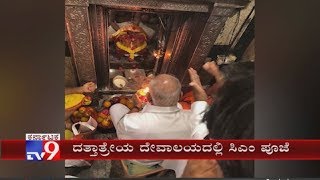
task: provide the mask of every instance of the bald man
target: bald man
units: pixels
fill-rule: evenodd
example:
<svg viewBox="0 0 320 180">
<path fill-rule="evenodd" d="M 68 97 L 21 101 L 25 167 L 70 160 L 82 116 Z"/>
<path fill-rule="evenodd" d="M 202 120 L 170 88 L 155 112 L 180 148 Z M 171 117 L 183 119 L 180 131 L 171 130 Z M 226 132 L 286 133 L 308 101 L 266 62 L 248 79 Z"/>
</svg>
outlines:
<svg viewBox="0 0 320 180">
<path fill-rule="evenodd" d="M 200 90 L 203 88 L 194 88 L 194 92 L 196 101 L 191 106 L 191 110 L 184 110 L 178 107 L 178 103 L 181 92 L 181 85 L 178 79 L 168 74 L 161 74 L 152 79 L 149 84 L 149 92 L 152 100 L 152 104 L 149 103 L 145 105 L 141 111 L 137 112 L 138 110 L 134 108 L 130 111 L 127 107 L 121 104 L 115 104 L 110 109 L 110 113 L 119 139 L 203 139 L 208 133 L 206 125 L 201 121 L 208 106 L 206 101 L 207 97 L 205 92 Z M 201 86 L 200 80 L 195 70 L 191 69 L 189 71 L 191 81 L 190 85 L 193 87 Z M 162 160 L 139 160 L 138 162 L 144 165 L 154 165 L 160 163 Z"/>
</svg>

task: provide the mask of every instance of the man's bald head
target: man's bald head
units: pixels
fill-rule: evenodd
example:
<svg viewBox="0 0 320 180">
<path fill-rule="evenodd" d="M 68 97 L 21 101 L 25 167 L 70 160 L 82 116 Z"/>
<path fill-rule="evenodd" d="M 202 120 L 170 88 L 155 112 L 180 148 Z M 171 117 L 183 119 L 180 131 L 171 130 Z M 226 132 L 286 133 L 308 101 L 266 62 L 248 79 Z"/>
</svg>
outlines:
<svg viewBox="0 0 320 180">
<path fill-rule="evenodd" d="M 160 74 L 150 81 L 150 94 L 154 105 L 159 106 L 176 106 L 179 100 L 181 91 L 181 85 L 178 79 L 173 76 L 166 74 Z"/>
</svg>

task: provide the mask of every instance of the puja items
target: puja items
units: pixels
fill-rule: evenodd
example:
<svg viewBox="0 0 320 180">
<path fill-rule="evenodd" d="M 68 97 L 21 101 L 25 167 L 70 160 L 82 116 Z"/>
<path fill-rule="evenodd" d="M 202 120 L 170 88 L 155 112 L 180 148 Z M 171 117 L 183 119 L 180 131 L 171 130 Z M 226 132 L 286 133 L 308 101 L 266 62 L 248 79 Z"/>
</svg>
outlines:
<svg viewBox="0 0 320 180">
<path fill-rule="evenodd" d="M 147 103 L 148 102 L 148 98 L 147 95 L 149 91 L 149 87 L 148 87 L 138 90 L 136 94 L 139 100 L 143 103 Z"/>
<path fill-rule="evenodd" d="M 69 110 L 73 109 L 73 108 L 78 106 L 82 104 L 83 102 L 83 98 L 84 100 L 85 95 L 81 94 L 67 94 L 69 95 L 65 95 L 65 110 Z"/>
<path fill-rule="evenodd" d="M 127 83 L 127 79 L 125 77 L 118 75 L 114 77 L 113 80 L 113 84 L 116 88 L 121 89 L 125 87 L 126 87 Z"/>
<path fill-rule="evenodd" d="M 116 47 L 117 53 L 124 55 L 129 57 L 129 61 L 133 61 L 135 57 L 141 55 L 145 52 L 146 52 L 147 42 L 147 35 L 145 31 L 140 27 L 136 25 L 132 24 L 130 24 L 122 27 L 111 36 L 113 37 Z"/>
<path fill-rule="evenodd" d="M 65 118 L 66 118 L 70 117 L 73 113 L 75 111 L 80 107 L 83 105 L 90 105 L 92 101 L 92 98 L 90 96 L 86 96 L 82 94 L 67 94 L 69 95 L 65 95 Z M 78 121 L 80 121 L 79 119 Z M 70 126 L 69 124 L 68 126 Z"/>
<path fill-rule="evenodd" d="M 88 115 L 88 117 L 85 115 L 82 116 L 84 117 L 79 118 L 79 115 L 83 115 L 79 111 L 84 110 L 82 109 L 85 107 L 81 107 L 80 110 L 75 112 L 72 117 L 71 120 L 72 122 L 70 123 L 71 127 L 66 127 L 65 132 L 65 138 L 66 140 L 75 139 L 90 139 L 95 131 L 97 127 L 98 124 L 96 120 L 91 116 L 96 116 L 94 115 Z M 82 113 L 85 114 L 89 113 L 85 111 Z M 75 115 L 76 113 L 76 117 Z"/>
<path fill-rule="evenodd" d="M 125 96 L 121 95 L 123 96 L 114 96 L 110 99 L 106 100 L 103 102 L 103 106 L 105 109 L 109 109 L 112 105 L 119 103 L 120 103 L 126 106 L 130 109 L 132 109 L 134 107 L 134 103 L 131 96 Z"/>
<path fill-rule="evenodd" d="M 71 111 L 78 108 L 79 106 L 84 105 L 90 105 L 92 101 L 92 98 L 90 96 L 86 96 L 82 94 L 67 94 L 69 95 L 65 95 L 65 110 L 69 111 L 69 110 Z"/>
<path fill-rule="evenodd" d="M 82 122 L 86 122 L 91 118 L 89 117 L 93 117 L 95 119 L 97 118 L 97 114 L 96 110 L 92 107 L 87 107 L 83 106 L 81 107 L 72 113 L 72 116 L 70 118 L 73 123 L 80 122 L 80 121 Z"/>
<path fill-rule="evenodd" d="M 113 96 L 108 98 L 103 101 L 102 106 L 99 112 L 98 113 L 98 119 L 97 117 L 98 127 L 99 131 L 105 133 L 103 132 L 108 132 L 114 128 L 114 126 L 112 122 L 112 118 L 110 114 L 110 108 L 115 104 L 120 103 L 126 106 L 130 109 L 131 109 L 134 107 L 134 103 L 131 97 L 132 96 L 125 96 L 113 95 Z"/>
<path fill-rule="evenodd" d="M 96 129 L 98 124 L 96 120 L 91 117 L 90 117 L 88 121 L 86 122 L 78 122 L 73 124 L 72 127 L 72 131 L 74 135 L 72 139 L 91 139 L 93 134 L 94 133 Z"/>
<path fill-rule="evenodd" d="M 97 128 L 97 121 L 91 117 L 90 118 L 87 122 L 80 122 L 82 121 L 73 124 L 71 128 L 71 131 L 70 129 L 66 129 L 65 132 L 65 140 L 75 140 L 88 139 L 92 139 L 93 137 L 93 135 Z M 93 161 L 89 161 L 82 159 L 66 159 L 65 162 L 65 167 L 76 167 L 91 166 L 91 165 Z"/>
<path fill-rule="evenodd" d="M 111 114 L 110 116 L 109 110 L 108 108 L 104 108 L 103 110 L 98 113 L 98 119 L 97 117 L 98 127 L 101 129 L 110 129 L 114 127 L 111 119 Z"/>
</svg>

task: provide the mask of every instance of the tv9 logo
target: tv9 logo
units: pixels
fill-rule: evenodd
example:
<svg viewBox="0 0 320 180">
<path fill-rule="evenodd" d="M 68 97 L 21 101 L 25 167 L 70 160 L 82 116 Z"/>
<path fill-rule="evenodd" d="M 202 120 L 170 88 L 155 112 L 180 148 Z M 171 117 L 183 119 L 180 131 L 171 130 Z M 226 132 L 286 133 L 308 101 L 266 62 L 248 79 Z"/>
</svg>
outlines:
<svg viewBox="0 0 320 180">
<path fill-rule="evenodd" d="M 54 141 L 26 141 L 26 160 L 31 161 L 53 160 L 59 160 L 60 158 L 60 148 L 58 143 Z"/>
</svg>

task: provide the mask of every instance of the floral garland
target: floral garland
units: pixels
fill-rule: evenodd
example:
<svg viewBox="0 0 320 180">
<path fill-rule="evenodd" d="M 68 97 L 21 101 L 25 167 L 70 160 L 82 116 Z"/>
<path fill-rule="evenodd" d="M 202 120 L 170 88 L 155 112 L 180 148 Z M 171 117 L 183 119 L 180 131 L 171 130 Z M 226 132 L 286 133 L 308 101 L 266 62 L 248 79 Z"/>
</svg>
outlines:
<svg viewBox="0 0 320 180">
<path fill-rule="evenodd" d="M 132 50 L 132 49 L 124 45 L 120 42 L 117 42 L 116 45 L 118 48 L 127 52 L 130 54 L 129 57 L 130 59 L 134 59 L 134 55 L 135 53 L 140 51 L 144 49 L 145 47 L 146 49 L 147 43 L 145 42 L 140 46 Z"/>
</svg>

